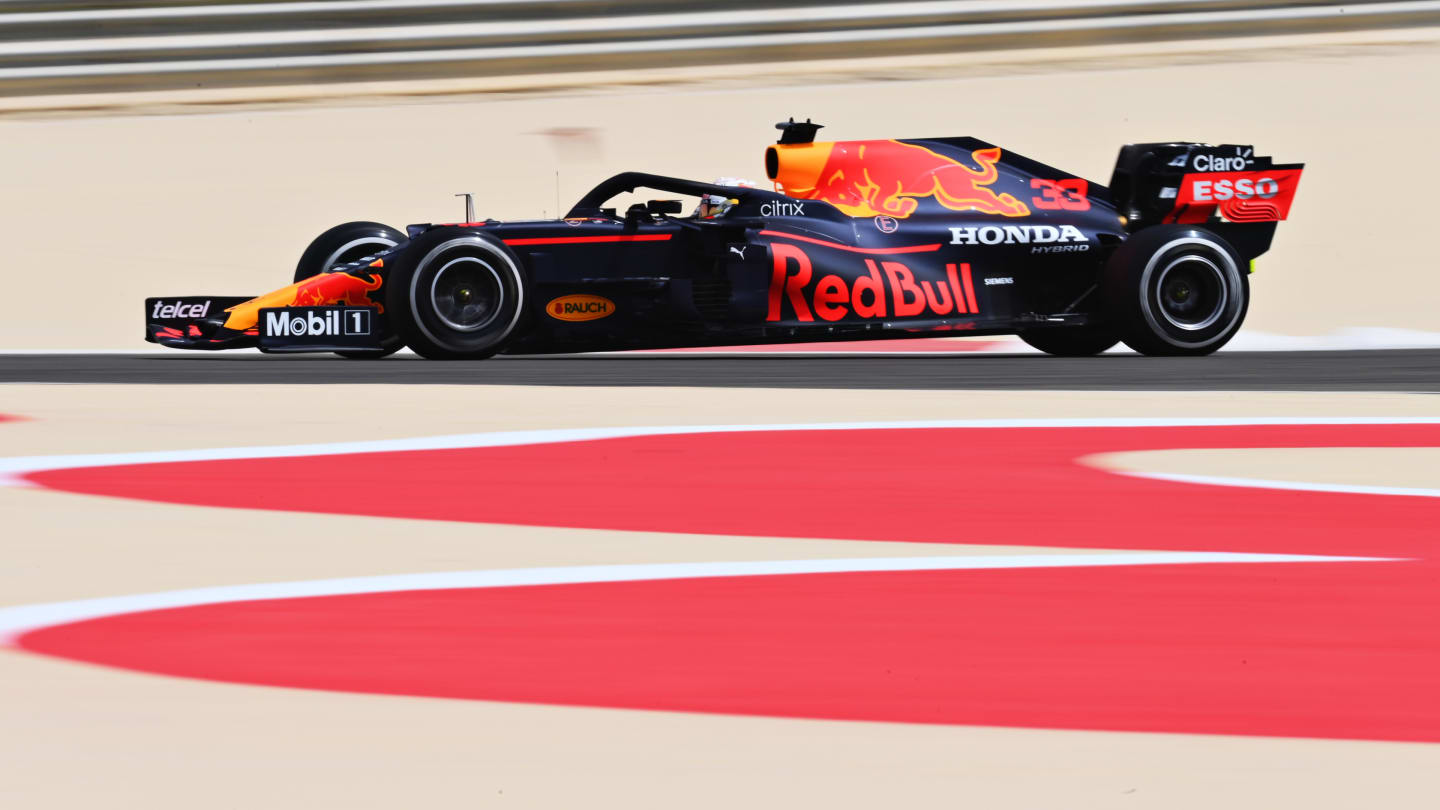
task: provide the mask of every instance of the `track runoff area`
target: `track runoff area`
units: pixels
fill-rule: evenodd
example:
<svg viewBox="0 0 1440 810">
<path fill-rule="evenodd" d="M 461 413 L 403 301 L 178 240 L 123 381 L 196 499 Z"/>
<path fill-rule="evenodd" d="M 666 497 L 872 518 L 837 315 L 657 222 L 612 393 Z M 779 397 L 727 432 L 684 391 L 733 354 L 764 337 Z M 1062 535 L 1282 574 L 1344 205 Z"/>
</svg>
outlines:
<svg viewBox="0 0 1440 810">
<path fill-rule="evenodd" d="M 688 424 L 501 431 L 356 441 L 0 458 L 0 475 L 8 486 L 197 507 L 606 531 L 855 541 L 871 551 L 861 556 L 745 560 L 741 547 L 723 559 L 461 570 L 212 586 L 0 608 L 0 634 L 13 648 L 45 656 L 184 678 L 359 693 L 834 720 L 1399 741 L 1440 742 L 1440 625 L 1414 617 L 1440 615 L 1440 560 L 1434 548 L 1440 488 L 1126 470 L 1096 460 L 1124 453 L 1364 448 L 1432 451 L 1440 447 L 1440 417 L 1126 417 L 825 421 L 802 414 L 768 424 Z M 15 382 L 229 383 L 402 381 L 529 385 L 646 385 L 763 386 L 905 387 L 932 373 L 943 388 L 1056 386 L 1083 374 L 1095 388 L 1214 388 L 1242 379 L 1248 388 L 1432 390 L 1439 351 L 1222 356 L 1199 359 L 997 357 L 770 358 L 618 357 L 523 359 L 457 364 L 395 359 L 376 363 L 62 355 L 0 357 L 0 379 Z M 968 544 L 1031 547 L 1017 554 L 954 553 Z M 888 543 L 906 544 L 905 556 L 875 554 Z"/>
<path fill-rule="evenodd" d="M 1257 791 L 1289 785 L 1298 770 L 1329 770 L 1303 788 L 1313 806 L 1346 806 L 1356 788 L 1389 790 L 1405 807 L 1440 740 L 1440 561 L 1434 543 L 1440 497 L 1440 416 L 1437 351 L 1229 352 L 1205 358 L 1061 358 L 934 346 L 903 352 L 873 353 L 654 353 L 434 362 L 401 356 L 373 362 L 251 355 L 37 354 L 0 356 L 12 450 L 0 457 L 0 496 L 27 548 L 26 595 L 0 606 L 0 642 L 16 657 L 0 668 L 35 697 L 21 733 L 83 723 L 87 739 L 64 748 L 105 762 L 113 745 L 169 762 L 189 757 L 207 791 L 228 757 L 259 759 L 260 782 L 308 789 L 288 764 L 378 733 L 436 738 L 374 764 L 412 787 L 436 758 L 482 748 L 493 772 L 478 781 L 549 807 L 619 790 L 665 802 L 688 796 L 716 760 L 736 786 L 763 784 L 767 758 L 826 782 L 833 806 L 874 806 L 865 791 L 890 784 L 920 803 L 937 795 L 1022 796 L 1026 807 L 1106 794 L 1139 780 L 1162 807 L 1221 795 L 1214 778 Z M 276 728 L 318 711 L 325 732 L 290 732 L 300 743 L 250 740 L 247 723 Z M 688 753 L 670 790 L 624 763 L 657 760 L 671 747 Z M 22 797 L 77 795 L 41 770 L 10 785 Z M 131 704 L 167 718 L 151 734 L 110 716 Z M 71 581 L 77 542 L 106 575 L 85 586 Z M 445 719 L 403 702 L 375 721 L 376 701 L 439 699 Z M 1094 760 L 1082 777 L 1046 762 L 1081 750 Z M 583 795 L 568 793 L 552 776 L 589 770 Z M 92 775 L 113 796 L 133 775 Z M 1017 789 L 1003 773 L 1043 775 L 1038 784 Z M 549 775 L 517 776 L 532 761 L 548 762 Z M 107 430 L 83 404 L 105 401 Z M 970 776 L 942 751 L 984 767 Z M 124 677 L 154 682 L 143 698 Z M 385 789 L 356 779 L 355 797 Z M 244 722 L 216 711 L 243 706 Z"/>
<path fill-rule="evenodd" d="M 1169 448 L 1440 447 L 1440 418 L 1365 419 L 1039 419 L 657 427 L 501 432 L 353 443 L 5 459 L 10 482 L 56 491 L 200 506 L 569 528 L 936 544 L 933 556 L 598 565 L 446 572 L 226 586 L 14 607 L 0 610 L 0 630 L 21 650 L 102 665 L 200 679 L 378 694 L 790 717 L 942 724 L 1424 741 L 1440 736 L 1440 706 L 1429 695 L 1440 672 L 1440 628 L 1412 617 L 1440 610 L 1432 529 L 1440 515 L 1440 490 L 1111 472 L 1086 459 Z M 955 542 L 1015 540 L 1021 514 L 1053 551 L 1042 554 L 949 555 Z M 964 488 L 914 458 L 964 458 Z M 408 482 L 379 499 L 354 498 L 382 479 Z M 1038 501 L 1065 524 L 1033 516 Z"/>
</svg>

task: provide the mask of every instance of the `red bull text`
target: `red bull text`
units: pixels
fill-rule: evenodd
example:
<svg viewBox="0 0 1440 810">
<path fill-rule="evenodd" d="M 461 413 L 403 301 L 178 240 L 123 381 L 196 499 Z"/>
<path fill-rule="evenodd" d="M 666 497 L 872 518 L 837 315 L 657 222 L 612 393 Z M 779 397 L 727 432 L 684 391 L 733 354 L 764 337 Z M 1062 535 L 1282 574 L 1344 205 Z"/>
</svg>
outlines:
<svg viewBox="0 0 1440 810">
<path fill-rule="evenodd" d="M 782 321 L 786 303 L 798 321 L 813 322 L 817 316 L 824 321 L 837 321 L 852 315 L 864 319 L 872 318 L 963 315 L 978 314 L 970 263 L 946 263 L 944 281 L 917 280 L 915 272 L 901 261 L 865 259 L 866 273 L 850 282 L 838 275 L 828 274 L 816 280 L 810 257 L 798 246 L 777 243 L 771 245 L 773 268 L 768 294 L 767 322 Z"/>
</svg>

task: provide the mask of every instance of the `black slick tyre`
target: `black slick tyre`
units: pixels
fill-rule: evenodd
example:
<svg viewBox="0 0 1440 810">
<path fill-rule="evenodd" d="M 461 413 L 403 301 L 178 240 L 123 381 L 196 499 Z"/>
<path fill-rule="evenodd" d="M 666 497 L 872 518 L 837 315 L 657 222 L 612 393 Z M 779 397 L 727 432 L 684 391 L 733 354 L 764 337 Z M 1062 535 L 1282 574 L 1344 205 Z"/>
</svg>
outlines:
<svg viewBox="0 0 1440 810">
<path fill-rule="evenodd" d="M 296 268 L 293 281 L 297 282 L 337 266 L 375 255 L 396 245 L 405 240 L 405 235 L 395 229 L 380 223 L 359 221 L 346 223 L 332 227 L 315 238 L 302 254 Z"/>
<path fill-rule="evenodd" d="M 1069 357 L 1093 356 L 1102 353 L 1119 342 L 1119 338 L 1107 324 L 1072 327 L 1059 327 L 1025 330 L 1018 333 L 1021 340 L 1032 347 L 1051 355 Z"/>
<path fill-rule="evenodd" d="M 326 271 L 332 268 L 375 255 L 396 245 L 405 240 L 405 234 L 381 223 L 357 221 L 334 226 L 316 237 L 302 254 L 296 267 L 293 281 L 298 282 Z M 382 350 L 378 352 L 343 351 L 336 354 L 349 359 L 377 359 L 394 353 L 404 346 L 403 340 L 392 330 L 382 338 Z"/>
<path fill-rule="evenodd" d="M 529 296 L 528 281 L 518 258 L 499 241 L 487 235 L 455 230 L 441 230 L 429 232 L 412 243 L 391 269 L 385 285 L 386 310 L 396 331 L 413 351 L 429 359 L 484 359 L 500 351 L 518 328 Z"/>
<path fill-rule="evenodd" d="M 1145 355 L 1192 356 L 1209 355 L 1227 343 L 1242 326 L 1249 304 L 1247 269 L 1237 251 L 1217 234 L 1196 226 L 1164 225 L 1146 229 L 1130 237 L 1106 263 L 1102 287 L 1109 322 L 1127 346 Z"/>
</svg>

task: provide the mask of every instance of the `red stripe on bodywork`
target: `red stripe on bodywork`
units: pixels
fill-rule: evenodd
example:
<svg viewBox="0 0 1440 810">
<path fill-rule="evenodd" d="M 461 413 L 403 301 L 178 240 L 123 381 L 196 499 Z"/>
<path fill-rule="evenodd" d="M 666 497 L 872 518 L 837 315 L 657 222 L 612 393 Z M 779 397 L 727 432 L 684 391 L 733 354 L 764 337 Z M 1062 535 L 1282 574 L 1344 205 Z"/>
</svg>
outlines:
<svg viewBox="0 0 1440 810">
<path fill-rule="evenodd" d="M 932 252 L 940 248 L 941 244 L 918 245 L 893 248 L 861 248 L 848 246 L 844 244 L 787 233 L 764 230 L 759 233 L 763 236 L 780 237 L 820 245 L 854 253 L 877 255 L 888 255 L 909 253 Z"/>
<path fill-rule="evenodd" d="M 522 238 L 503 240 L 505 244 L 513 246 L 526 245 L 574 244 L 591 243 L 636 242 L 667 241 L 671 239 L 671 234 L 647 234 L 639 235 L 593 236 L 569 237 Z"/>
<path fill-rule="evenodd" d="M 972 313 L 978 314 L 978 310 L 973 285 L 971 267 L 969 263 L 961 263 L 961 274 L 966 297 L 969 308 Z"/>
</svg>

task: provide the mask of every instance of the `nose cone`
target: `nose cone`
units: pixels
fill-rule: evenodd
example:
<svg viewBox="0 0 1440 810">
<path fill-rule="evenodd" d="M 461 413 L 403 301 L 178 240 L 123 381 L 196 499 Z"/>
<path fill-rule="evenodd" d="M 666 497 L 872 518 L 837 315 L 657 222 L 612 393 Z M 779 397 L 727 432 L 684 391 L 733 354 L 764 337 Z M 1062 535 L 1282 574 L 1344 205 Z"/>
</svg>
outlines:
<svg viewBox="0 0 1440 810">
<path fill-rule="evenodd" d="M 229 329 L 240 331 L 251 328 L 258 323 L 258 313 L 261 308 L 269 308 L 288 307 L 295 303 L 303 287 L 316 282 L 319 275 L 293 284 L 255 298 L 226 310 L 228 316 L 224 326 Z"/>
<path fill-rule="evenodd" d="M 829 159 L 835 143 L 811 143 L 807 144 L 777 144 L 768 147 L 765 155 L 767 176 L 778 183 L 787 195 L 801 197 L 812 191 L 819 185 L 822 172 Z"/>
</svg>

